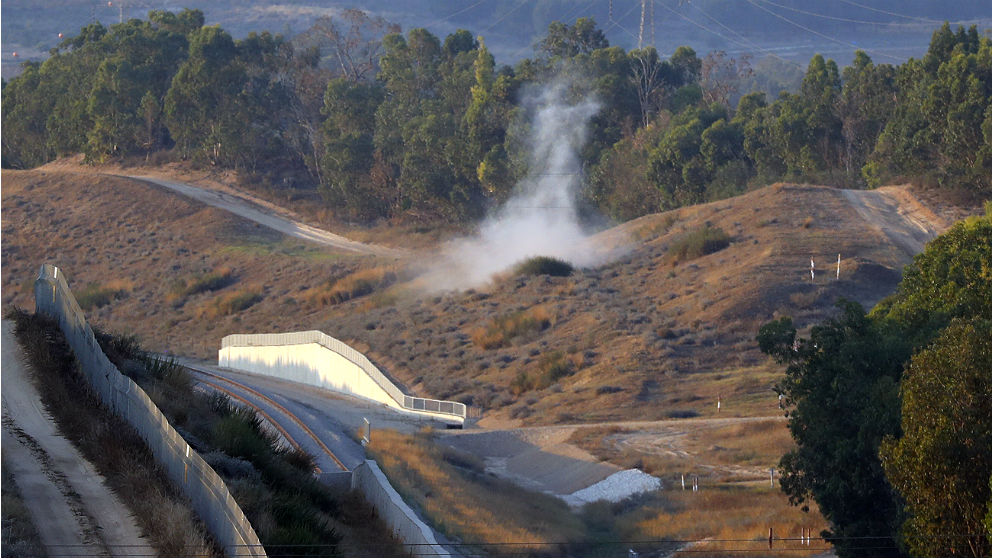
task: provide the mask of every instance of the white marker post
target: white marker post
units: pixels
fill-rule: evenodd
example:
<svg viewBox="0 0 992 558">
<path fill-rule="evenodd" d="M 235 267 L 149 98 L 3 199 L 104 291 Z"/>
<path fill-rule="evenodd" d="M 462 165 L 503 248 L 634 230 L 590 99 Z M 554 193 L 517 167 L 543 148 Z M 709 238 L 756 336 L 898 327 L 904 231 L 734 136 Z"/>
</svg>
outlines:
<svg viewBox="0 0 992 558">
<path fill-rule="evenodd" d="M 838 254 L 837 262 L 836 279 L 839 280 L 839 276 L 841 260 L 841 256 L 842 255 Z"/>
<path fill-rule="evenodd" d="M 815 282 L 815 264 L 813 259 L 811 257 L 810 263 L 811 265 L 810 270 L 811 278 L 811 282 Z"/>
<path fill-rule="evenodd" d="M 681 485 L 683 492 L 685 489 L 685 476 L 684 474 L 685 473 L 681 474 Z"/>
<path fill-rule="evenodd" d="M 769 471 L 770 475 L 770 486 L 774 488 L 774 473 L 775 469 L 770 467 Z"/>
</svg>

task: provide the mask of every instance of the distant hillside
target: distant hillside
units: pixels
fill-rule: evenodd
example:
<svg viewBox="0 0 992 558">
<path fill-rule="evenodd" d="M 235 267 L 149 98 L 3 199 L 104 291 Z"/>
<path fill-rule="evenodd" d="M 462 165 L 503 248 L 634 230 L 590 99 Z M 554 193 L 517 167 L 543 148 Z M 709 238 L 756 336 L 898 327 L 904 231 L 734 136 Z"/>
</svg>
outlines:
<svg viewBox="0 0 992 558">
<path fill-rule="evenodd" d="M 58 33 L 71 34 L 94 20 L 109 26 L 121 18 L 146 17 L 149 10 L 203 9 L 208 25 L 219 24 L 237 37 L 266 30 L 291 36 L 308 28 L 318 16 L 335 14 L 346 8 L 360 7 L 401 25 L 404 30 L 423 26 L 442 37 L 462 27 L 483 36 L 496 58 L 508 64 L 532 54 L 533 43 L 545 34 L 550 21 L 574 22 L 577 17 L 594 17 L 613 44 L 629 49 L 637 47 L 640 31 L 641 3 L 636 0 L 544 0 L 537 2 L 494 0 L 467 3 L 460 0 L 415 0 L 399 3 L 382 0 L 310 2 L 294 0 L 280 3 L 194 0 L 180 4 L 163 0 L 101 2 L 94 0 L 42 1 L 7 0 L 2 7 L 2 61 L 5 80 L 16 74 L 19 61 L 43 58 L 58 42 Z M 817 52 L 848 65 L 856 48 L 867 49 L 876 61 L 890 63 L 921 56 L 933 30 L 944 21 L 987 28 L 992 26 L 992 6 L 970 0 L 951 0 L 943 2 L 892 0 L 823 3 L 810 0 L 755 0 L 749 3 L 735 0 L 659 0 L 648 3 L 643 43 L 655 45 L 662 54 L 670 55 L 679 45 L 691 45 L 702 54 L 714 50 L 752 54 L 756 60 L 771 54 L 802 66 Z"/>
<path fill-rule="evenodd" d="M 315 249 L 224 213 L 130 180 L 58 171 L 3 171 L 3 304 L 30 308 L 30 289 L 39 263 L 52 262 L 65 270 L 94 324 L 106 329 L 137 334 L 148 348 L 214 359 L 222 336 L 231 333 L 319 329 L 356 345 L 408 388 L 426 396 L 458 399 L 486 409 L 487 417 L 545 422 L 712 415 L 719 396 L 726 414 L 765 414 L 777 404 L 771 389 L 778 375 L 753 341 L 759 325 L 774 316 L 792 315 L 801 327 L 827 316 L 839 296 L 870 306 L 892 291 L 919 240 L 939 232 L 970 209 L 949 207 L 905 186 L 856 193 L 818 186 L 775 185 L 731 199 L 645 217 L 601 234 L 602 242 L 630 244 L 625 257 L 596 269 L 580 270 L 570 277 L 506 276 L 484 289 L 425 296 L 410 283 L 414 266 Z M 692 235 L 704 227 L 725 232 L 730 244 L 704 256 L 691 243 Z M 834 279 L 837 254 L 841 255 L 840 279 Z M 430 263 L 432 249 L 413 260 Z M 810 280 L 810 258 L 816 262 L 816 278 Z M 880 192 L 880 199 L 859 197 Z"/>
</svg>

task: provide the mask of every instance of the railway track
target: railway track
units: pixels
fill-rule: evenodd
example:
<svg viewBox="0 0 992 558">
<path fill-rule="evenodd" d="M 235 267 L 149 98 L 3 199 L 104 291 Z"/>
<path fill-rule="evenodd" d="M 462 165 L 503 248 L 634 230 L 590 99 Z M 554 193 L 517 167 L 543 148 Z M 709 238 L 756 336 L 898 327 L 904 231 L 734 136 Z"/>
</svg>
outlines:
<svg viewBox="0 0 992 558">
<path fill-rule="evenodd" d="M 349 470 L 344 464 L 310 428 L 298 417 L 292 412 L 271 398 L 248 386 L 194 365 L 187 364 L 183 365 L 197 375 L 197 381 L 211 389 L 221 392 L 249 406 L 276 428 L 289 444 L 296 449 L 303 449 L 299 442 L 273 417 L 252 400 L 220 385 L 217 381 L 226 383 L 277 410 L 303 431 L 325 455 L 331 459 L 343 472 Z M 319 466 L 315 472 L 321 473 Z"/>
</svg>

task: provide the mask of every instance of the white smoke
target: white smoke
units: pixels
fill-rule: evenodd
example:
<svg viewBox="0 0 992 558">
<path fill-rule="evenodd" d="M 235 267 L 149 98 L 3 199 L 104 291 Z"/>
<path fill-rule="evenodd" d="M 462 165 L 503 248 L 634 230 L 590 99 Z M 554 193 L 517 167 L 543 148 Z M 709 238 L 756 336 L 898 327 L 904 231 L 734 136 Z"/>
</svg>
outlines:
<svg viewBox="0 0 992 558">
<path fill-rule="evenodd" d="M 440 290 L 468 288 L 486 283 L 495 275 L 530 257 L 545 256 L 559 258 L 579 267 L 591 266 L 604 256 L 587 245 L 588 234 L 579 223 L 576 196 L 580 181 L 581 163 L 577 154 L 586 141 L 589 121 L 599 111 L 599 103 L 589 96 L 571 104 L 567 100 L 568 84 L 560 83 L 546 88 L 530 100 L 535 110 L 528 145 L 530 150 L 529 175 L 517 185 L 514 195 L 502 206 L 483 221 L 475 235 L 449 242 L 444 249 L 443 266 L 425 278 L 431 289 Z"/>
</svg>

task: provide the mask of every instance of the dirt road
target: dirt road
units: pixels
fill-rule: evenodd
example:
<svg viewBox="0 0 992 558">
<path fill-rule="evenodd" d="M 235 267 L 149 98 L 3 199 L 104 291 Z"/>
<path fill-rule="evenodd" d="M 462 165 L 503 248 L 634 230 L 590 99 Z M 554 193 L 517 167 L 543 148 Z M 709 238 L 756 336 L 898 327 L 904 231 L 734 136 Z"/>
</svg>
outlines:
<svg viewBox="0 0 992 558">
<path fill-rule="evenodd" d="M 304 224 L 265 206 L 257 200 L 250 199 L 243 195 L 217 191 L 191 185 L 187 183 L 156 177 L 141 175 L 113 175 L 145 182 L 165 188 L 208 205 L 219 208 L 287 235 L 333 248 L 383 257 L 399 258 L 406 254 L 401 250 L 357 242 L 336 234 Z"/>
<path fill-rule="evenodd" d="M 110 490 L 92 465 L 61 435 L 43 407 L 38 393 L 30 380 L 11 322 L 4 321 L 2 325 L 2 401 L 3 417 L 2 440 L 4 469 L 11 472 L 49 556 L 153 556 L 157 553 L 142 537 L 130 513 Z"/>
<path fill-rule="evenodd" d="M 923 251 L 925 244 L 948 228 L 950 224 L 922 205 L 904 186 L 892 186 L 869 190 L 841 190 L 842 194 L 866 221 L 879 229 L 911 258 Z"/>
</svg>

